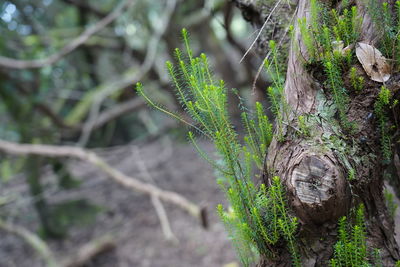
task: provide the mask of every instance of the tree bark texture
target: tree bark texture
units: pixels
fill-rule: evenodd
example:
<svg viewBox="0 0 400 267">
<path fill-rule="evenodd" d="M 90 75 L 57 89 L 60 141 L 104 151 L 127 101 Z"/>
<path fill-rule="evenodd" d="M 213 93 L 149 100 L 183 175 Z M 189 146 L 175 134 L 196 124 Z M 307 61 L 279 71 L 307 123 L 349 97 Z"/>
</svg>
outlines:
<svg viewBox="0 0 400 267">
<path fill-rule="evenodd" d="M 303 43 L 297 23 L 295 23 L 295 31 L 288 57 L 288 66 L 284 93 L 289 107 L 289 115 L 283 128 L 284 142 L 274 138 L 269 149 L 265 169 L 269 176 L 278 175 L 286 187 L 289 206 L 294 215 L 299 218 L 300 224 L 297 238 L 301 256 L 302 266 L 328 266 L 333 254 L 333 247 L 337 239 L 337 223 L 339 218 L 350 214 L 350 209 L 360 204 L 365 205 L 365 217 L 367 232 L 367 247 L 380 249 L 384 266 L 394 266 L 395 262 L 400 259 L 399 249 L 394 237 L 394 223 L 387 210 L 383 193 L 383 174 L 386 167 L 382 162 L 377 122 L 374 116 L 374 104 L 382 84 L 370 80 L 358 62 L 356 66 L 366 81 L 361 93 L 351 93 L 347 113 L 348 120 L 357 123 L 357 130 L 353 132 L 346 132 L 336 123 L 325 120 L 323 115 L 332 110 L 333 101 L 330 90 L 324 86 L 326 77 L 314 74 L 319 70 L 306 68 L 305 63 L 309 57 Z M 243 10 L 244 17 L 253 23 L 257 28 L 261 27 L 263 19 L 268 16 L 269 10 L 262 7 L 262 1 L 236 0 L 237 6 Z M 366 11 L 365 1 L 354 1 L 358 8 L 359 15 L 363 17 L 362 30 L 359 41 L 374 45 L 379 37 L 369 16 Z M 305 115 L 320 118 L 312 125 L 314 134 L 309 138 L 296 133 L 298 115 Z M 291 266 L 291 257 L 284 247 L 278 248 L 277 259 L 262 258 L 258 266 Z M 295 20 L 309 16 L 310 0 L 298 0 Z M 394 74 L 386 84 L 387 87 L 398 100 L 400 93 L 398 75 Z M 340 1 L 326 0 L 322 2 L 335 9 L 340 5 Z M 348 177 L 349 173 L 348 165 L 355 167 L 356 178 L 350 181 Z M 393 123 L 397 124 L 400 111 L 398 107 L 392 114 Z M 400 147 L 397 143 L 397 168 L 400 175 Z M 345 84 L 349 84 L 348 73 L 344 73 L 343 78 Z M 260 48 L 264 55 L 267 46 L 265 42 Z M 258 45 L 266 39 L 261 38 Z M 264 182 L 269 183 L 268 177 Z"/>
</svg>

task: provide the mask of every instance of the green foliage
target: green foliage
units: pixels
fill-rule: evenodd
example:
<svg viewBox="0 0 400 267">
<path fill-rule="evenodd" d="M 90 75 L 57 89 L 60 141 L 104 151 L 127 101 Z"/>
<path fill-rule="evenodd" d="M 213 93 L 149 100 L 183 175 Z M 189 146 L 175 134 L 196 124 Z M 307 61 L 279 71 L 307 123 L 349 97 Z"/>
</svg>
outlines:
<svg viewBox="0 0 400 267">
<path fill-rule="evenodd" d="M 294 266 L 301 266 L 298 252 L 295 240 L 295 235 L 297 228 L 297 218 L 291 217 L 287 212 L 287 205 L 284 197 L 285 193 L 279 177 L 273 177 L 272 184 L 269 188 L 262 184 L 255 200 L 255 205 L 247 211 L 249 220 L 243 219 L 243 214 L 237 213 L 234 208 L 230 211 L 225 212 L 220 204 L 218 207 L 218 212 L 221 218 L 229 232 L 231 237 L 234 241 L 235 247 L 244 265 L 248 265 L 248 259 L 256 256 L 253 248 L 249 244 L 257 248 L 258 251 L 265 255 L 273 256 L 273 252 L 270 248 L 274 245 L 281 239 L 286 240 L 290 252 L 291 252 Z M 230 198 L 231 204 L 240 201 L 233 191 L 229 189 L 228 194 Z M 243 255 L 245 253 L 248 255 Z"/>
<path fill-rule="evenodd" d="M 273 82 L 273 86 L 268 87 L 267 91 L 271 104 L 271 109 L 275 116 L 275 121 L 278 134 L 278 140 L 283 141 L 283 131 L 282 133 L 284 120 L 288 118 L 288 105 L 287 105 L 284 93 L 284 80 L 278 59 L 278 54 L 277 47 L 275 41 L 271 40 L 269 43 L 269 47 L 271 52 L 272 57 L 272 61 L 265 60 L 264 65 L 267 71 Z"/>
<path fill-rule="evenodd" d="M 354 168 L 350 168 L 352 169 L 349 169 L 348 174 L 348 180 L 351 181 L 355 179 L 356 177 L 356 173 Z"/>
<path fill-rule="evenodd" d="M 353 88 L 356 92 L 361 92 L 364 86 L 364 79 L 363 77 L 358 75 L 356 71 L 356 68 L 352 67 L 350 70 L 350 81 Z"/>
<path fill-rule="evenodd" d="M 400 1 L 396 1 L 393 5 L 393 9 L 391 5 L 388 1 L 381 3 L 377 1 L 369 0 L 367 5 L 369 13 L 378 31 L 382 33 L 383 35 L 380 42 L 380 48 L 384 55 L 395 60 L 394 62 L 399 62 L 400 56 Z M 394 14 L 390 11 L 394 9 L 396 12 Z"/>
<path fill-rule="evenodd" d="M 373 259 L 375 266 L 376 267 L 383 267 L 382 257 L 381 256 L 380 250 L 376 248 L 374 248 L 372 253 Z"/>
<path fill-rule="evenodd" d="M 368 261 L 367 256 L 366 234 L 365 229 L 364 220 L 364 209 L 362 205 L 356 210 L 354 225 L 349 224 L 345 216 L 340 219 L 338 225 L 338 240 L 334 247 L 334 258 L 330 262 L 331 267 L 343 266 L 350 267 L 371 266 Z"/>
<path fill-rule="evenodd" d="M 70 200 L 52 205 L 49 210 L 48 216 L 49 222 L 56 230 L 59 237 L 65 237 L 72 226 L 81 226 L 93 224 L 99 212 L 101 212 L 102 208 L 98 206 L 94 205 L 85 199 L 76 199 L 74 200 Z M 47 233 L 43 227 L 39 229 L 39 234 L 44 238 L 50 237 Z"/>
<path fill-rule="evenodd" d="M 343 10 L 343 14 L 339 15 L 335 9 L 332 9 L 331 13 L 333 18 L 333 30 L 336 41 L 343 41 L 345 46 L 352 44 L 357 41 L 358 38 L 361 31 L 361 27 L 362 21 L 358 14 L 356 6 L 352 6 L 350 10 L 346 8 Z"/>
<path fill-rule="evenodd" d="M 392 193 L 390 193 L 386 188 L 384 191 L 384 196 L 386 201 L 386 205 L 388 209 L 389 213 L 390 216 L 394 219 L 395 214 L 398 207 L 398 206 L 394 201 L 394 197 Z"/>
<path fill-rule="evenodd" d="M 176 93 L 181 104 L 195 123 L 190 123 L 174 113 L 155 103 L 145 95 L 141 84 L 137 84 L 137 90 L 151 106 L 187 124 L 213 141 L 219 156 L 219 160 L 213 160 L 199 147 L 193 132 L 189 132 L 189 138 L 200 155 L 204 158 L 215 168 L 219 177 L 218 181 L 225 192 L 231 206 L 226 212 L 220 204 L 218 211 L 231 237 L 243 265 L 247 266 L 256 259 L 257 255 L 273 256 L 273 247 L 279 240 L 286 241 L 288 248 L 292 255 L 295 266 L 300 266 L 295 239 L 295 234 L 297 227 L 297 220 L 289 215 L 284 196 L 284 189 L 278 177 L 273 178 L 272 185 L 268 189 L 264 184 L 257 188 L 252 179 L 256 170 L 263 171 L 266 153 L 273 136 L 273 127 L 265 114 L 261 103 L 256 103 L 255 113 L 242 113 L 242 119 L 246 134 L 243 141 L 239 141 L 238 136 L 228 115 L 227 91 L 223 81 L 216 81 L 211 71 L 205 53 L 196 58 L 189 45 L 188 34 L 185 28 L 182 32 L 186 53 L 179 49 L 175 49 L 178 67 L 167 61 L 167 68 L 176 89 Z M 273 97 L 276 101 L 274 108 L 275 114 L 282 114 L 283 80 L 278 67 L 275 43 L 271 43 L 273 65 L 266 64 L 275 68 L 272 77 L 275 83 Z"/>
<path fill-rule="evenodd" d="M 338 13 L 336 9 L 329 10 L 324 4 L 315 0 L 311 0 L 310 7 L 310 19 L 308 22 L 305 18 L 299 19 L 299 28 L 311 62 L 317 62 L 322 60 L 334 52 L 332 50 L 339 50 L 335 46 L 339 44 L 347 46 L 356 42 L 359 36 L 362 22 L 361 18 L 358 17 L 357 8 L 354 6 L 349 9 L 346 5 L 342 12 Z"/>
<path fill-rule="evenodd" d="M 343 85 L 342 76 L 340 69 L 335 60 L 327 59 L 324 62 L 325 71 L 328 76 L 327 85 L 331 89 L 333 94 L 333 98 L 338 110 L 339 118 L 344 129 L 349 130 L 352 126 L 347 117 L 346 113 L 349 100 L 348 96 L 345 89 Z"/>
<path fill-rule="evenodd" d="M 390 90 L 383 85 L 374 105 L 375 113 L 377 117 L 377 121 L 380 132 L 381 147 L 382 151 L 383 159 L 386 163 L 390 161 L 392 157 L 391 142 L 391 138 L 389 129 L 388 125 L 389 119 L 387 113 L 387 111 L 391 104 L 391 98 L 392 98 Z"/>
<path fill-rule="evenodd" d="M 322 64 L 324 71 L 327 76 L 326 86 L 331 90 L 334 101 L 336 105 L 340 121 L 343 129 L 350 131 L 354 129 L 354 125 L 349 121 L 346 114 L 349 98 L 343 83 L 343 74 L 350 65 L 354 56 L 350 50 L 343 50 L 344 46 L 348 46 L 355 43 L 359 36 L 360 28 L 362 21 L 357 14 L 357 8 L 354 6 L 350 8 L 345 7 L 341 13 L 334 9 L 329 12 L 327 8 L 316 0 L 312 0 L 310 5 L 310 22 L 304 18 L 299 21 L 299 26 L 303 41 L 308 53 L 310 63 Z M 360 79 L 354 78 L 354 87 L 358 89 L 362 88 L 364 82 Z"/>
<path fill-rule="evenodd" d="M 71 189 L 79 187 L 80 183 L 82 182 L 74 178 L 63 163 L 58 160 L 53 160 L 51 163 L 53 171 L 57 176 L 59 180 L 59 184 L 60 188 L 65 189 Z"/>
<path fill-rule="evenodd" d="M 251 156 L 255 163 L 258 168 L 261 169 L 263 168 L 263 163 L 264 157 L 269 145 L 272 140 L 273 134 L 273 125 L 269 122 L 268 118 L 264 113 L 263 107 L 261 103 L 256 102 L 256 114 L 255 119 L 249 119 L 249 115 L 243 111 L 242 116 L 243 124 L 247 132 L 247 134 L 244 138 L 245 143 L 251 152 Z"/>
<path fill-rule="evenodd" d="M 300 133 L 304 136 L 307 137 L 311 135 L 311 128 L 307 120 L 308 119 L 307 116 L 303 115 L 299 115 L 301 116 L 298 116 L 298 125 Z"/>
</svg>

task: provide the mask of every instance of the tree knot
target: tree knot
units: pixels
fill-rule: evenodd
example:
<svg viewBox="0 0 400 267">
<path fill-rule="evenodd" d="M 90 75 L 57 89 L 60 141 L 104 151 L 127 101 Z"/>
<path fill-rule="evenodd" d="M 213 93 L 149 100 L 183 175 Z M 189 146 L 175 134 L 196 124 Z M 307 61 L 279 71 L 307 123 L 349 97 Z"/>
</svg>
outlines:
<svg viewBox="0 0 400 267">
<path fill-rule="evenodd" d="M 310 220 L 316 223 L 321 223 L 330 220 L 335 220 L 347 210 L 348 201 L 349 197 L 346 179 L 340 170 L 339 164 L 335 164 L 327 155 L 321 156 L 307 154 L 303 154 L 298 160 L 291 173 L 289 181 L 289 190 L 291 189 L 294 199 L 294 203 L 299 209 L 295 212 L 301 217 L 306 220 Z"/>
</svg>

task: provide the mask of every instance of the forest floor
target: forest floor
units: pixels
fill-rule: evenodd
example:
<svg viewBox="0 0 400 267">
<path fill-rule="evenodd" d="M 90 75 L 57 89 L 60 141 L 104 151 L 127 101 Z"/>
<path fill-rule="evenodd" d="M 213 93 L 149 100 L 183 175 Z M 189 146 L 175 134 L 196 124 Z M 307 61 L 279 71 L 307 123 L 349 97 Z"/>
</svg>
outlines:
<svg viewBox="0 0 400 267">
<path fill-rule="evenodd" d="M 69 160 L 68 165 L 75 177 L 82 181 L 79 188 L 71 190 L 59 190 L 51 170 L 45 171 L 46 197 L 50 203 L 59 203 L 63 201 L 84 198 L 102 209 L 95 217 L 95 221 L 85 225 L 74 226 L 69 232 L 68 237 L 62 240 L 47 240 L 48 244 L 59 260 L 73 257 L 83 245 L 106 234 L 111 234 L 116 240 L 116 248 L 96 257 L 85 266 L 98 267 L 185 267 L 189 266 L 204 267 L 235 265 L 236 260 L 232 246 L 216 213 L 216 205 L 224 202 L 224 196 L 217 185 L 212 171 L 208 164 L 200 158 L 191 146 L 186 143 L 156 141 L 152 143 L 126 146 L 96 151 L 114 167 L 131 176 L 143 180 L 149 179 L 143 172 L 143 162 L 150 174 L 152 181 L 147 181 L 155 184 L 161 188 L 178 192 L 194 202 L 206 206 L 208 211 L 210 226 L 208 230 L 203 229 L 195 219 L 174 206 L 165 204 L 172 230 L 180 243 L 175 243 L 165 240 L 156 212 L 148 196 L 127 189 L 110 180 L 102 173 L 84 162 Z M 12 221 L 34 232 L 38 229 L 37 217 L 32 205 L 23 177 L 16 177 L 0 189 L 0 193 L 16 197 L 14 202 L 0 207 L 0 214 L 13 217 Z M 17 236 L 0 232 L 0 267 L 38 267 L 44 265 L 33 249 Z M 211 144 L 203 143 L 207 151 L 211 151 Z"/>
<path fill-rule="evenodd" d="M 209 267 L 238 266 L 234 252 L 223 226 L 216 213 L 216 205 L 220 203 L 225 204 L 224 196 L 215 181 L 214 174 L 207 162 L 201 159 L 191 146 L 185 142 L 181 143 L 166 139 L 149 143 L 123 146 L 95 151 L 109 163 L 126 174 L 141 180 L 155 184 L 161 188 L 179 193 L 195 203 L 207 207 L 210 227 L 205 231 L 195 219 L 173 205 L 165 204 L 172 230 L 179 242 L 175 243 L 165 239 L 155 210 L 148 196 L 126 189 L 111 180 L 100 171 L 84 162 L 68 160 L 68 165 L 75 178 L 82 181 L 79 187 L 72 190 L 60 190 L 51 171 L 45 170 L 44 182 L 46 186 L 46 198 L 52 204 L 84 198 L 101 209 L 92 222 L 75 226 L 69 232 L 67 238 L 60 240 L 46 240 L 58 260 L 73 258 L 86 243 L 107 235 L 114 236 L 116 248 L 94 257 L 85 267 Z M 7 195 L 16 200 L 0 207 L 0 216 L 12 217 L 13 222 L 35 232 L 38 228 L 38 219 L 32 205 L 28 190 L 21 175 L 0 188 L 0 195 Z M 40 258 L 32 248 L 19 238 L 0 231 L 0 267 L 39 267 L 44 265 Z M 395 217 L 398 243 L 400 238 L 400 214 L 398 210 Z M 200 142 L 205 150 L 212 153 L 212 144 Z M 146 170 L 151 175 L 146 175 Z M 396 198 L 396 204 L 400 203 Z"/>
</svg>

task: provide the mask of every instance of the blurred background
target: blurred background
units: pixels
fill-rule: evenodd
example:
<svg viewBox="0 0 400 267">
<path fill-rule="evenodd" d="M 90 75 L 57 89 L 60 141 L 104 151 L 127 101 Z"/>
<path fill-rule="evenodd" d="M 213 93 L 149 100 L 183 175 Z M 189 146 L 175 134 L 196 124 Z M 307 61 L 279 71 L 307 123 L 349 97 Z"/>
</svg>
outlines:
<svg viewBox="0 0 400 267">
<path fill-rule="evenodd" d="M 228 236 L 216 213 L 216 204 L 228 205 L 216 181 L 216 175 L 209 164 L 203 160 L 187 140 L 187 126 L 147 106 L 135 91 L 135 84 L 140 81 L 148 95 L 163 106 L 184 116 L 165 66 L 167 60 L 174 62 L 174 48 L 183 46 L 180 33 L 182 28 L 188 29 L 194 54 L 206 53 L 216 77 L 223 79 L 231 90 L 228 97 L 231 117 L 240 134 L 240 112 L 244 109 L 252 109 L 255 101 L 260 101 L 269 108 L 265 90 L 271 82 L 259 67 L 267 53 L 268 40 L 277 40 L 282 51 L 287 51 L 286 31 L 296 5 L 296 0 L 284 1 L 268 0 L 241 1 L 240 10 L 232 0 L 0 0 L 0 267 L 75 267 L 79 266 L 102 267 L 188 267 L 235 267 L 239 265 Z M 253 4 L 264 14 L 274 10 L 255 47 L 240 61 L 255 39 L 264 20 L 258 21 L 253 9 L 243 6 L 244 1 Z M 399 203 L 388 185 L 385 195 L 390 212 L 400 221 L 396 208 Z M 206 138 L 198 137 L 199 144 L 212 158 L 213 146 Z M 396 223 L 396 232 L 400 234 L 400 223 Z M 285 54 L 279 60 L 285 65 Z"/>
<path fill-rule="evenodd" d="M 1 0 L 0 5 L 0 266 L 36 267 L 45 266 L 238 266 L 229 238 L 215 212 L 216 205 L 225 201 L 210 166 L 203 161 L 187 141 L 187 127 L 148 106 L 135 94 L 135 82 L 142 82 L 146 91 L 154 100 L 179 113 L 183 113 L 176 98 L 165 67 L 165 60 L 174 61 L 173 50 L 182 46 L 181 29 L 185 27 L 189 30 L 192 47 L 196 54 L 206 53 L 217 77 L 224 80 L 229 88 L 239 89 L 228 98 L 233 120 L 239 120 L 240 109 L 252 107 L 255 100 L 266 102 L 265 91 L 269 82 L 262 72 L 255 81 L 262 58 L 253 51 L 240 63 L 241 59 L 258 33 L 230 0 Z M 277 17 L 272 19 L 267 31 L 272 40 L 282 26 Z M 212 145 L 200 137 L 201 148 L 213 155 Z M 274 6 L 274 1 L 265 1 L 266 5 Z M 20 143 L 40 146 L 19 146 Z"/>
</svg>

